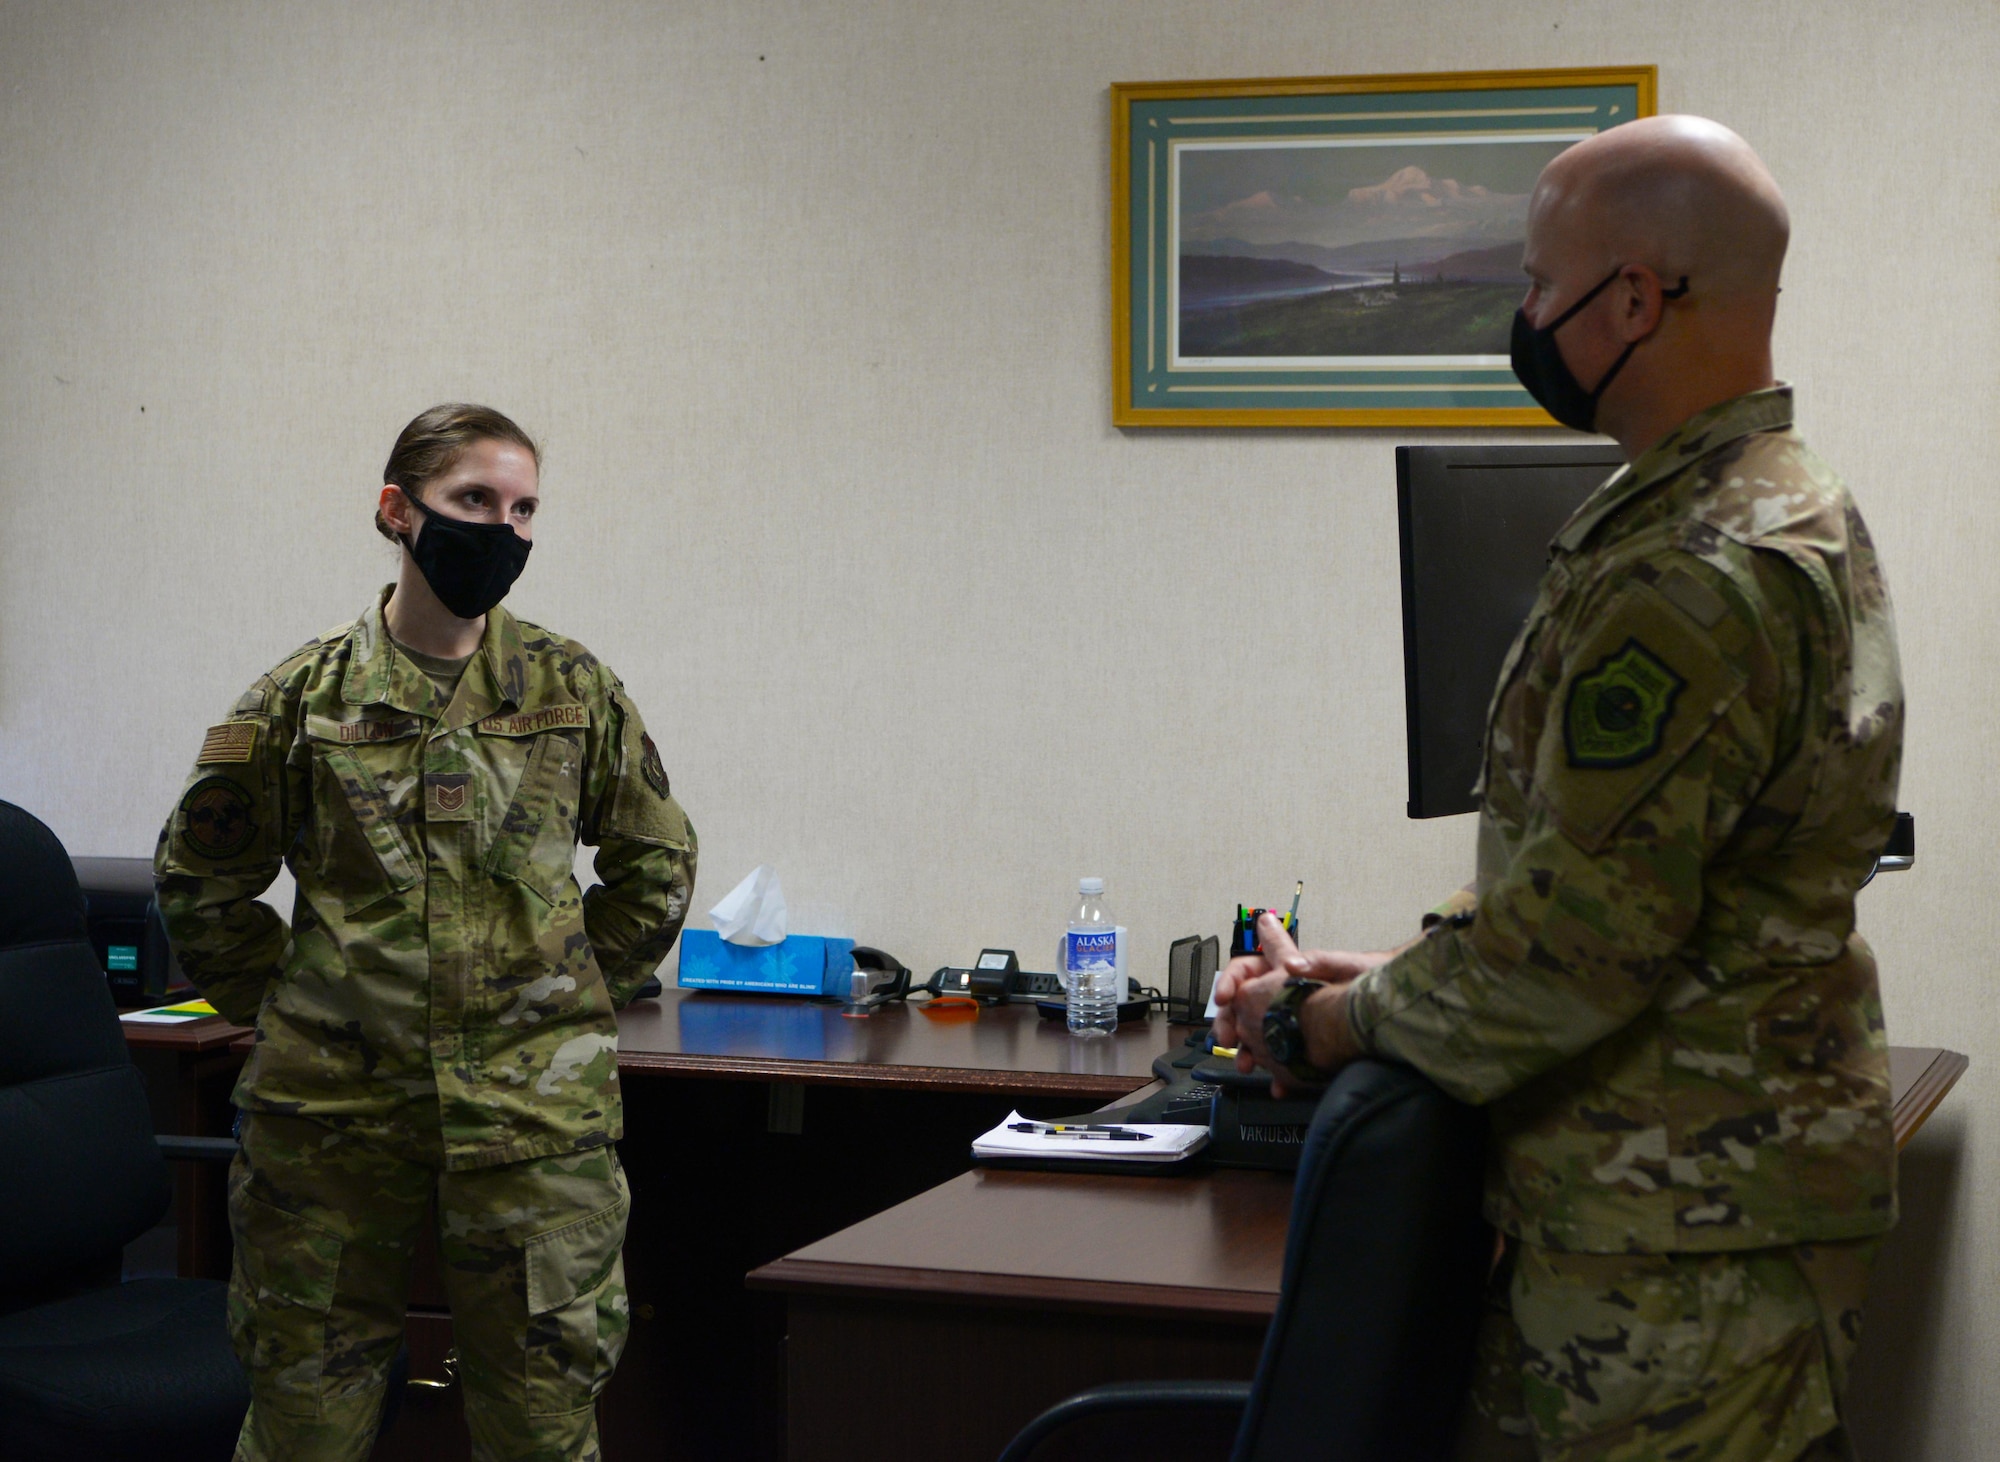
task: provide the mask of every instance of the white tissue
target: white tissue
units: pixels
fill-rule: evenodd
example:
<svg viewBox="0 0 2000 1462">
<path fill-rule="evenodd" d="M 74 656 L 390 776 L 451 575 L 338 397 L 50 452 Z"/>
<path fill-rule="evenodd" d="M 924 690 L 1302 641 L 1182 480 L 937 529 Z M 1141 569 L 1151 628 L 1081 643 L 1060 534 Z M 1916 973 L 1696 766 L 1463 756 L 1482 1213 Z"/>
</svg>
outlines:
<svg viewBox="0 0 2000 1462">
<path fill-rule="evenodd" d="M 787 933 L 787 912 L 784 896 L 775 869 L 768 865 L 760 865 L 709 910 L 716 931 L 724 941 L 745 946 L 769 946 L 783 941 Z"/>
</svg>

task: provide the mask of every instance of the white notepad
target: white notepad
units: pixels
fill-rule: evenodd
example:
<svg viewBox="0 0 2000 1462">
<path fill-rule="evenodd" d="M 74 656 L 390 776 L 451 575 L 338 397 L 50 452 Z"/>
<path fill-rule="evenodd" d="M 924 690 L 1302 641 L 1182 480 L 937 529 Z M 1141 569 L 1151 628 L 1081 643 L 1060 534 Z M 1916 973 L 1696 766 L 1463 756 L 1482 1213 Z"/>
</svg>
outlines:
<svg viewBox="0 0 2000 1462">
<path fill-rule="evenodd" d="M 1106 1140 L 1104 1136 L 1080 1136 L 1043 1132 L 1021 1132 L 1010 1130 L 1010 1124 L 1026 1121 L 1014 1111 L 997 1127 L 975 1139 L 972 1150 L 976 1158 L 1072 1159 L 1099 1162 L 1163 1163 L 1177 1161 L 1199 1150 L 1208 1142 L 1209 1128 L 1195 1125 L 1115 1123 L 1121 1132 L 1144 1134 L 1146 1141 Z M 1076 1118 L 1076 1123 L 1089 1123 L 1089 1116 Z"/>
<path fill-rule="evenodd" d="M 137 1024 L 178 1024 L 207 1018 L 218 1014 L 215 1008 L 205 1000 L 197 999 L 176 1004 L 123 1013 L 120 1021 Z"/>
</svg>

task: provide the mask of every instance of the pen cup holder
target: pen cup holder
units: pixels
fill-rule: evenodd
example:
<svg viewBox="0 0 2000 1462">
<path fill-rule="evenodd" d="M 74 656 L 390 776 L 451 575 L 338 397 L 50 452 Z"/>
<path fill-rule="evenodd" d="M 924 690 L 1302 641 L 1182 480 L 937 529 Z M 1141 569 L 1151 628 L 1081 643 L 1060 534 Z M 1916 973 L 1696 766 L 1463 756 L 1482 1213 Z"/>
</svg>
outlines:
<svg viewBox="0 0 2000 1462">
<path fill-rule="evenodd" d="M 1268 913 L 1278 918 L 1285 931 L 1296 945 L 1299 939 L 1297 917 L 1286 910 L 1257 908 L 1238 905 L 1229 954 L 1232 959 L 1246 955 L 1261 953 L 1255 924 L 1262 915 Z"/>
</svg>

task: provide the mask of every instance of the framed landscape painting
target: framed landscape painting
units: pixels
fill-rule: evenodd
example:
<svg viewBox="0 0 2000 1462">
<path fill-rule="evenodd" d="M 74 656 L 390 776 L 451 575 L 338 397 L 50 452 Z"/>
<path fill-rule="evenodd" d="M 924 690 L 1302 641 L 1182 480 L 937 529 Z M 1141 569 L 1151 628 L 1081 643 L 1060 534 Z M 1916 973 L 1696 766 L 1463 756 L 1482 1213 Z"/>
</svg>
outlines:
<svg viewBox="0 0 2000 1462">
<path fill-rule="evenodd" d="M 1521 267 L 1529 193 L 1543 165 L 1574 142 L 1655 110 L 1656 69 L 1636 68 L 1115 85 L 1113 89 L 1114 423 L 1121 426 L 1553 426 L 1513 376 L 1508 359 L 1511 320 L 1527 286 Z"/>
</svg>

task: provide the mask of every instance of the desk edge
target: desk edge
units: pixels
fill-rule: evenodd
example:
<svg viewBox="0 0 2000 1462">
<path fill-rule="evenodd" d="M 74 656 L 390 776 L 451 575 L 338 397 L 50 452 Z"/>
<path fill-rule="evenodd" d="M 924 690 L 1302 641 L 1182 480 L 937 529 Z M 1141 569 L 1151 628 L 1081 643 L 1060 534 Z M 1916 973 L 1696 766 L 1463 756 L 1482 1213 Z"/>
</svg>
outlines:
<svg viewBox="0 0 2000 1462">
<path fill-rule="evenodd" d="M 1969 1058 L 1961 1053 L 1940 1047 L 1935 1056 L 1896 1103 L 1892 1115 L 1896 1145 L 1899 1151 L 1910 1141 L 1969 1067 Z"/>
<path fill-rule="evenodd" d="M 191 1055 L 207 1054 L 227 1049 L 237 1042 L 254 1035 L 254 1028 L 235 1025 L 219 1014 L 177 1024 L 131 1023 L 120 1020 L 120 1027 L 128 1049 L 174 1052 Z"/>
<path fill-rule="evenodd" d="M 851 1063 L 750 1056 L 726 1056 L 620 1051 L 617 1063 L 621 1074 L 652 1076 L 782 1081 L 807 1084 L 882 1087 L 924 1091 L 975 1091 L 983 1093 L 1116 1098 L 1126 1096 L 1153 1081 L 1153 1075 L 1087 1074 Z"/>
<path fill-rule="evenodd" d="M 807 1297 L 842 1299 L 887 1299 L 927 1303 L 973 1302 L 983 1307 L 1056 1309 L 1068 1312 L 1168 1318 L 1197 1314 L 1224 1321 L 1266 1324 L 1276 1309 L 1278 1293 L 969 1271 L 912 1268 L 781 1258 L 748 1273 L 745 1287 Z"/>
<path fill-rule="evenodd" d="M 1038 1097 L 1119 1100 L 1153 1083 L 1152 1074 L 1086 1074 L 816 1061 L 779 1057 L 619 1051 L 617 1062 L 620 1075 L 775 1082 Z M 254 1029 L 225 1024 L 207 1025 L 198 1038 L 189 1027 L 125 1027 L 129 1047 L 203 1054 L 224 1049 L 245 1056 L 254 1045 Z M 160 1041 L 133 1038 L 134 1031 L 173 1030 L 180 1039 Z"/>
</svg>

